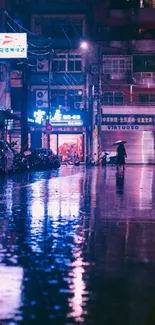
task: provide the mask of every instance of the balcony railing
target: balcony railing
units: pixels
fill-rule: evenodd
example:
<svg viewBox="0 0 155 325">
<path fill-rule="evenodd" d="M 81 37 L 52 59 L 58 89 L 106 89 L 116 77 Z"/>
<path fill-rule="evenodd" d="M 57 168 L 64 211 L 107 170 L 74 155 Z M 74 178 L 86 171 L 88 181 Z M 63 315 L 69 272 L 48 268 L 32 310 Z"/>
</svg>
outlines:
<svg viewBox="0 0 155 325">
<path fill-rule="evenodd" d="M 133 103 L 135 102 L 126 104 L 120 106 L 116 105 L 109 106 L 101 105 L 102 110 L 103 114 L 134 114 L 132 115 L 137 114 L 155 115 L 155 105 L 151 104 L 147 105 L 143 105 L 140 103 Z"/>
<path fill-rule="evenodd" d="M 121 104 L 116 102 L 110 103 L 106 103 L 102 101 L 102 103 L 100 103 L 104 106 L 109 107 L 129 107 L 127 106 L 131 107 L 129 106 L 134 107 L 132 106 L 136 107 L 134 106 L 139 107 L 155 107 L 155 102 L 135 102 L 129 103 L 131 102 L 125 102 Z"/>
<path fill-rule="evenodd" d="M 119 19 L 120 23 L 120 24 L 125 22 L 128 23 L 132 21 L 133 23 L 137 22 L 136 23 L 150 22 L 150 23 L 154 22 L 155 24 L 155 9 L 151 8 L 138 8 L 136 9 L 127 9 L 129 10 L 114 9 L 109 11 L 109 17 L 111 17 L 114 19 Z"/>
</svg>

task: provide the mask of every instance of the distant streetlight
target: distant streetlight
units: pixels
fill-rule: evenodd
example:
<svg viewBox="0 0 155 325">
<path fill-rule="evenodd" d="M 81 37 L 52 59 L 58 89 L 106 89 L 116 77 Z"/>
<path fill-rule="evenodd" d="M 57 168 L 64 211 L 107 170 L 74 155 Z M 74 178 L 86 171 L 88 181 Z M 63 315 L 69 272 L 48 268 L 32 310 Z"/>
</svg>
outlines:
<svg viewBox="0 0 155 325">
<path fill-rule="evenodd" d="M 89 46 L 88 43 L 89 42 L 83 41 L 80 43 L 80 48 L 84 50 L 87 50 Z"/>
</svg>

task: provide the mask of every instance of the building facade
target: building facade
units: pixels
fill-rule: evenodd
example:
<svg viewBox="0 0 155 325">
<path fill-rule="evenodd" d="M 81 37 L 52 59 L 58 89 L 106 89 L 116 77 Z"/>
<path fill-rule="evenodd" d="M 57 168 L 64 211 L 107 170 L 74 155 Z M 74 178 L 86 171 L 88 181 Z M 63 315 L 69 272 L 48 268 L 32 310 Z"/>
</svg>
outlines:
<svg viewBox="0 0 155 325">
<path fill-rule="evenodd" d="M 101 81 L 100 101 L 101 117 L 101 143 L 102 149 L 115 154 L 115 147 L 113 147 L 113 143 L 118 140 L 123 140 L 127 141 L 126 147 L 128 154 L 127 163 L 155 163 L 155 74 L 154 67 L 155 57 L 154 53 L 155 47 L 155 9 L 148 6 L 153 6 L 153 2 L 146 6 L 146 3 L 139 3 L 136 8 L 124 8 L 122 0 L 122 10 L 121 8 L 121 1 L 118 9 L 112 0 L 109 6 L 104 3 L 99 3 L 96 6 L 96 11 L 93 34 L 94 43 L 101 48 L 102 55 L 102 59 L 100 75 Z M 96 110 L 96 105 L 94 101 L 94 113 Z M 104 26 L 103 23 L 103 15 L 104 17 Z"/>
<path fill-rule="evenodd" d="M 31 33 L 28 33 L 28 59 L 26 65 L 28 82 L 27 107 L 27 115 L 29 123 L 29 146 L 33 149 L 42 147 L 51 149 L 62 157 L 62 160 L 67 160 L 77 153 L 81 161 L 85 161 L 86 154 L 90 147 L 91 136 L 88 91 L 88 79 L 85 64 L 85 55 L 80 48 L 80 39 L 86 36 L 87 30 L 87 17 L 86 12 L 88 8 L 84 3 L 80 9 L 78 3 L 52 3 L 48 2 L 47 4 L 40 2 L 37 7 L 32 1 L 18 4 L 15 11 L 19 14 L 24 10 L 29 17 L 21 19 L 23 23 Z M 20 114 L 21 108 L 21 100 L 23 89 L 22 77 L 23 79 L 22 69 L 18 63 L 18 72 L 13 72 L 11 77 L 12 85 L 12 107 L 14 112 Z M 12 138 L 16 138 L 18 133 L 13 126 L 12 131 Z M 12 29 L 18 30 L 18 26 L 14 26 L 10 24 Z"/>
<path fill-rule="evenodd" d="M 127 141 L 128 163 L 155 163 L 155 54 L 155 12 L 153 0 L 139 1 L 97 1 L 60 1 L 54 2 L 46 0 L 45 3 L 32 1 L 17 1 L 10 11 L 14 17 L 21 18 L 21 22 L 28 31 L 28 59 L 26 63 L 28 78 L 27 109 L 27 117 L 29 121 L 29 144 L 33 149 L 37 147 L 50 147 L 56 153 L 60 154 L 64 161 L 76 151 L 83 162 L 87 152 L 91 152 L 96 161 L 98 154 L 98 116 L 100 112 L 101 150 L 114 151 L 113 142 L 122 139 Z M 21 100 L 24 86 L 22 81 L 23 77 L 21 62 L 17 62 L 18 72 L 12 72 L 11 81 L 11 92 L 12 108 L 14 112 L 20 113 L 22 104 Z M 89 42 L 87 50 L 82 50 L 79 45 L 81 39 L 85 39 Z M 13 125 L 12 134 L 18 138 L 18 133 Z M 14 30 L 19 30 L 19 26 L 9 23 Z"/>
</svg>

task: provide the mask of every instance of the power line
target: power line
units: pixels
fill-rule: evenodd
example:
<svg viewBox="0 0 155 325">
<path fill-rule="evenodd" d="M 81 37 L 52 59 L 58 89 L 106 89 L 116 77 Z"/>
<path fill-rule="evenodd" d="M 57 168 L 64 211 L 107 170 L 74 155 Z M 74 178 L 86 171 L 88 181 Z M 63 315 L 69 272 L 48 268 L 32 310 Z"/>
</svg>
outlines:
<svg viewBox="0 0 155 325">
<path fill-rule="evenodd" d="M 49 45 L 41 47 L 42 46 L 38 46 L 34 44 L 32 44 L 29 40 L 28 43 L 29 45 L 38 49 L 42 49 L 49 48 Z"/>
<path fill-rule="evenodd" d="M 1 8 L 1 10 L 3 10 L 5 15 L 20 28 L 27 32 L 30 35 L 42 40 L 44 40 L 45 38 L 41 36 L 37 35 L 34 33 L 30 31 L 24 27 L 9 15 L 8 12 Z M 107 47 L 111 49 L 116 49 L 126 51 L 130 51 L 135 54 L 143 54 L 144 56 L 144 52 L 142 50 L 141 52 L 133 49 L 134 48 L 129 47 L 127 48 L 116 46 L 118 47 L 114 46 L 107 44 L 106 44 L 106 48 Z M 67 32 L 66 32 L 61 24 L 59 24 L 61 27 L 65 36 L 69 43 L 71 42 L 71 40 L 67 34 Z M 80 37 L 79 34 L 76 29 L 74 25 L 72 23 L 72 26 L 78 37 Z M 104 42 L 92 42 L 95 44 L 99 44 L 101 46 L 105 46 L 103 43 Z M 36 45 L 29 42 L 30 45 L 39 49 L 41 47 Z M 150 54 L 150 53 L 154 54 L 154 52 L 155 51 L 151 50 L 146 53 Z M 47 45 L 42 48 L 49 48 L 50 46 L 51 45 Z M 127 41 L 125 42 L 130 42 L 131 40 Z M 118 54 L 113 54 L 116 55 L 120 55 Z M 50 39 L 48 38 L 46 39 L 48 40 Z M 132 54 L 127 54 L 130 55 Z M 132 47 L 132 44 L 131 45 Z"/>
<path fill-rule="evenodd" d="M 48 55 L 50 52 L 49 51 L 45 53 L 40 54 L 40 53 L 33 52 L 29 50 L 28 51 L 28 52 L 34 55 Z M 7 24 L 11 29 L 15 34 L 16 32 L 16 31 L 7 21 Z M 28 41 L 28 45 L 31 45 L 32 47 L 33 44 Z M 35 48 L 43 50 L 44 48 L 39 47 L 41 48 L 37 47 Z M 46 47 L 47 48 L 50 46 Z"/>
<path fill-rule="evenodd" d="M 105 83 L 109 84 L 107 85 L 113 88 L 114 89 L 113 85 L 111 85 L 108 83 L 104 81 L 104 83 Z M 69 38 L 66 32 L 64 34 L 66 37 L 68 41 Z M 125 92 L 122 92 L 125 94 L 130 95 L 132 94 Z M 129 51 L 131 49 L 129 48 L 127 49 L 125 49 Z M 75 27 L 74 25 L 74 30 L 76 30 Z M 120 87 L 120 85 L 117 86 Z M 131 95 L 133 96 L 134 96 L 136 95 Z M 63 31 L 64 31 L 64 30 L 63 29 Z M 69 39 L 69 41 L 70 41 L 70 40 Z M 143 52 L 143 54 L 144 54 L 144 53 Z"/>
<path fill-rule="evenodd" d="M 26 31 L 26 33 L 37 38 L 43 39 L 43 38 L 30 31 L 17 22 L 17 21 L 10 16 L 7 11 L 4 11 L 4 14 L 12 21 L 20 28 L 25 31 Z"/>
<path fill-rule="evenodd" d="M 72 75 L 65 72 L 63 73 L 66 75 L 62 77 L 66 80 L 66 81 L 68 84 L 68 86 L 73 86 L 78 85 L 77 82 L 77 81 Z M 19 27 L 21 28 L 29 34 L 41 39 L 43 39 L 43 38 L 37 35 L 36 35 L 25 28 L 14 19 L 5 11 L 4 10 L 5 15 Z M 28 50 L 29 53 L 36 56 L 43 56 L 43 57 L 50 54 L 50 52 L 49 51 L 44 53 L 37 53 L 30 50 Z M 116 49 L 128 51 L 131 50 L 130 48 L 126 49 L 127 48 L 116 47 L 109 45 L 107 46 L 110 48 L 114 48 Z M 70 43 L 71 41 L 69 37 L 64 29 L 62 25 L 61 26 L 61 27 L 66 38 L 69 42 Z M 112 85 L 105 81 L 103 82 L 114 89 L 117 89 L 114 87 L 120 87 L 119 85 L 117 86 Z M 38 49 L 44 49 L 35 45 L 29 42 L 28 43 L 28 44 Z M 7 22 L 8 26 L 15 32 L 16 32 L 12 26 Z M 25 61 L 17 63 L 18 65 L 21 64 L 25 63 Z M 124 93 L 129 95 L 131 93 L 124 92 Z M 27 64 L 30 66 L 35 66 L 27 63 L 26 63 Z M 154 54 L 154 52 L 150 51 L 148 52 Z M 75 25 L 74 27 L 74 31 L 76 31 Z M 49 49 L 49 45 L 45 47 Z M 137 52 L 137 54 L 140 54 L 140 52 Z M 98 44 L 102 44 L 103 45 L 102 43 L 98 43 Z M 141 53 L 144 55 L 144 52 Z M 78 32 L 77 35 L 79 36 Z M 115 56 L 119 55 L 117 54 L 118 55 L 113 55 Z M 62 85 L 66 86 L 65 84 Z M 76 84 L 74 82 L 75 80 Z M 72 77 L 72 81 L 71 79 Z M 54 53 L 54 50 L 53 51 Z M 60 51 L 61 53 L 61 50 Z M 133 50 L 132 51 L 133 53 Z M 71 82 L 71 85 L 70 84 Z"/>
<path fill-rule="evenodd" d="M 28 53 L 29 53 L 36 56 L 46 56 L 50 54 L 50 52 L 40 53 L 36 53 L 29 50 L 28 49 Z"/>
</svg>

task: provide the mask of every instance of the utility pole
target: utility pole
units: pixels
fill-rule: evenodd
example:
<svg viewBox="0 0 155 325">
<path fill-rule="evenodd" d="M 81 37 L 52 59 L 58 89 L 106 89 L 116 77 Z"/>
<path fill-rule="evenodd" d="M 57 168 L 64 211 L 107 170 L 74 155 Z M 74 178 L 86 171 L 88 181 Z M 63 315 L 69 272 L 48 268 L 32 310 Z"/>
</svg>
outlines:
<svg viewBox="0 0 155 325">
<path fill-rule="evenodd" d="M 49 53 L 48 68 L 48 105 L 47 120 L 48 125 L 50 125 L 51 108 L 51 76 L 52 78 L 51 74 L 52 70 L 51 72 L 51 57 L 52 51 L 51 53 L 51 48 L 50 46 Z M 50 131 L 47 131 L 47 148 L 50 149 Z"/>
<path fill-rule="evenodd" d="M 26 61 L 23 65 L 23 71 L 22 69 L 23 77 L 23 101 L 21 107 L 21 152 L 23 152 L 27 150 L 28 148 L 28 86 L 29 88 L 28 81 L 28 73 Z"/>
<path fill-rule="evenodd" d="M 99 45 L 97 50 L 98 62 L 98 79 L 97 83 L 98 89 L 97 108 L 97 122 L 98 138 L 98 165 L 100 166 L 102 162 L 102 156 L 101 139 L 101 53 Z"/>
<path fill-rule="evenodd" d="M 6 101 L 6 99 L 10 98 L 9 97 L 8 90 L 9 86 L 8 88 L 9 78 L 11 76 L 8 76 L 8 67 L 7 63 L 5 64 L 6 74 L 4 78 L 5 82 L 6 82 L 5 86 L 5 103 L 3 98 L 3 96 L 1 100 L 3 101 L 2 103 L 6 110 L 7 99 Z M 0 8 L 0 33 L 4 33 L 5 31 L 5 13 L 4 9 Z M 0 138 L 4 138 L 5 130 L 5 115 L 3 121 L 3 122 L 0 127 Z M 2 66 L 1 69 L 1 78 L 0 83 L 3 79 L 3 76 L 4 72 Z M 9 90 L 10 92 L 10 89 Z"/>
<path fill-rule="evenodd" d="M 102 162 L 102 156 L 101 137 L 101 88 L 101 69 L 102 65 L 101 58 L 101 53 L 100 48 L 101 47 L 97 46 L 95 48 L 97 53 L 96 54 L 97 59 L 95 60 L 97 61 L 94 67 L 95 70 L 91 73 L 95 76 L 92 89 L 92 93 L 94 98 L 93 103 L 93 107 L 92 114 L 93 118 L 92 125 L 92 129 L 93 133 L 92 138 L 93 142 L 92 143 L 92 149 L 93 157 L 95 161 L 96 164 L 100 166 Z"/>
<path fill-rule="evenodd" d="M 4 32 L 5 30 L 5 13 L 4 9 L 0 8 L 0 32 Z"/>
</svg>

